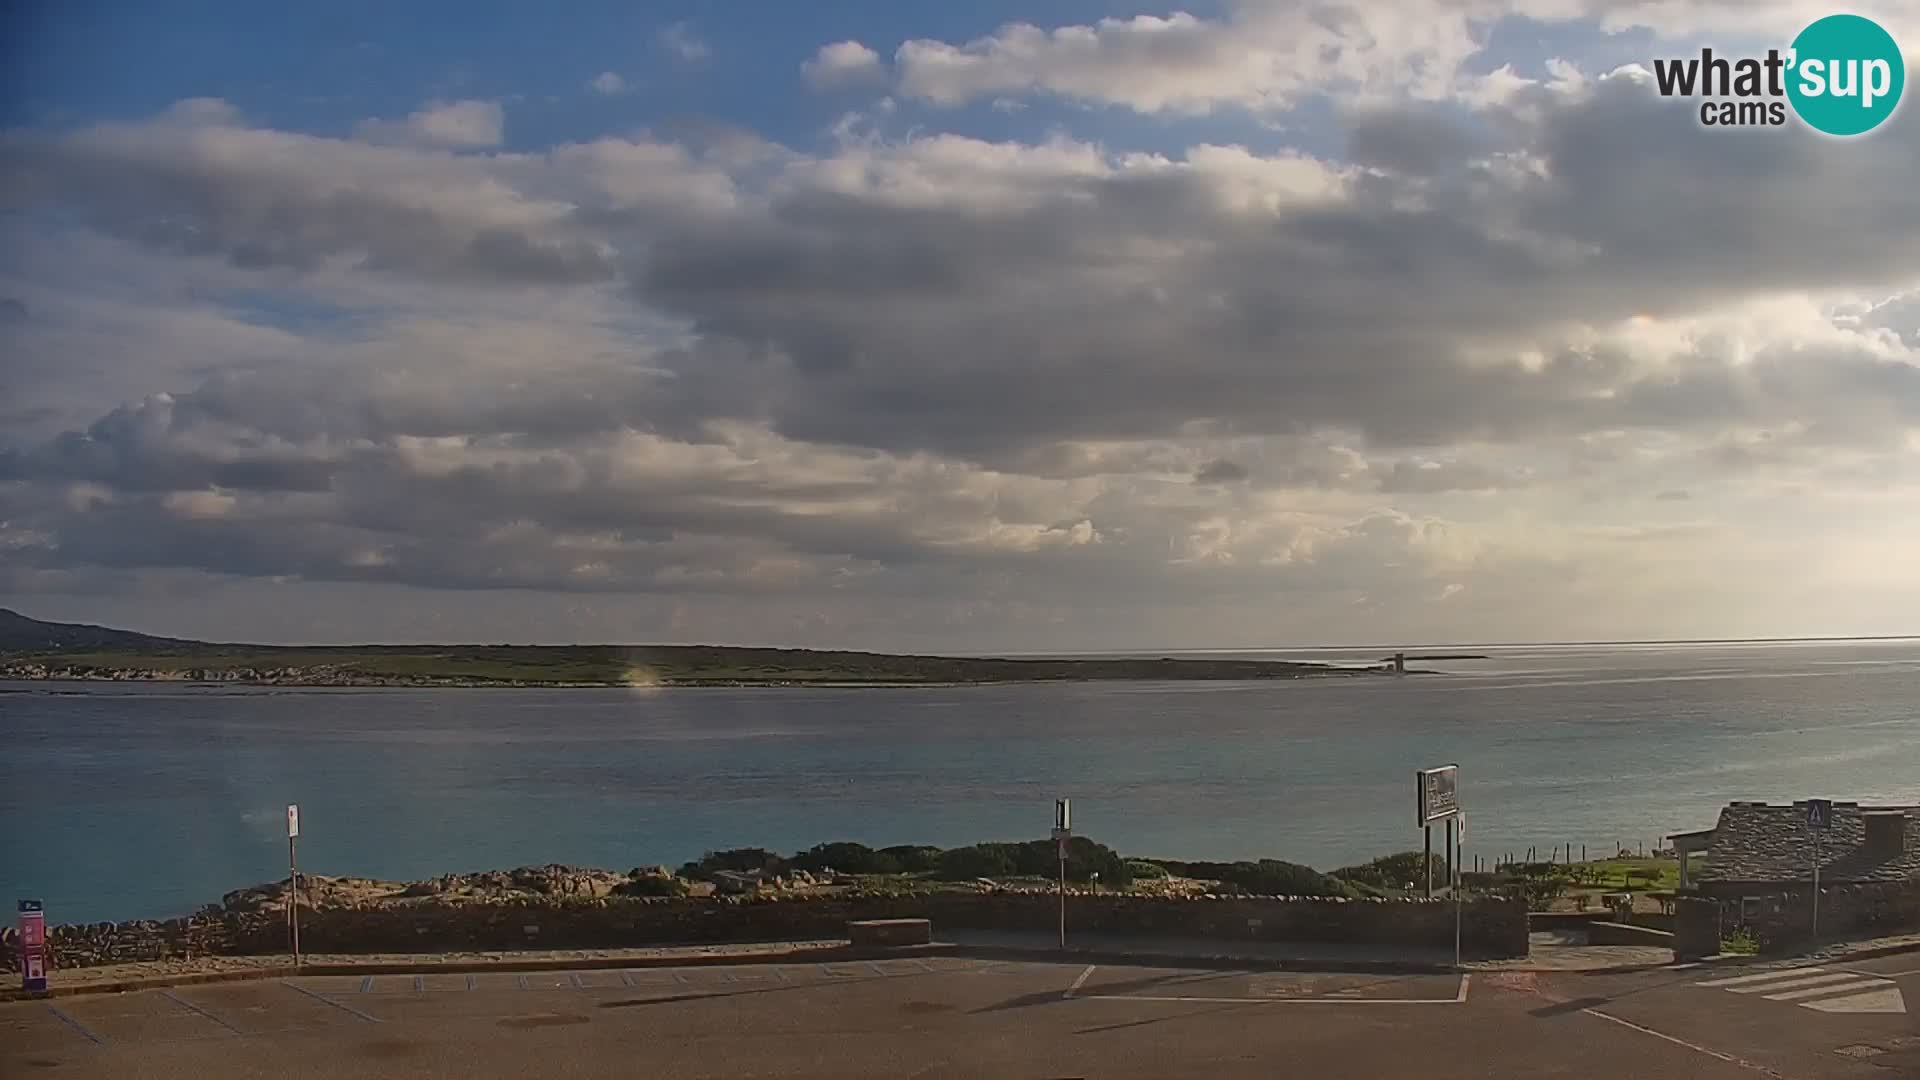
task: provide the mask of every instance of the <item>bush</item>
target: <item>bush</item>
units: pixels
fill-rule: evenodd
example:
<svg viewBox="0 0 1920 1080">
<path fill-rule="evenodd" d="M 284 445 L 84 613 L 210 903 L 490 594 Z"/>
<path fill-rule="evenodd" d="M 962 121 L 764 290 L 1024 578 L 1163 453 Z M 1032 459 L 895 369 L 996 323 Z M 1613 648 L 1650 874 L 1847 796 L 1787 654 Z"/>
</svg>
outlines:
<svg viewBox="0 0 1920 1080">
<path fill-rule="evenodd" d="M 1162 880 L 1171 877 L 1170 871 L 1165 867 L 1157 863 L 1144 860 L 1127 859 L 1125 865 L 1132 879 L 1136 881 L 1149 880 Z"/>
<path fill-rule="evenodd" d="M 1162 861 L 1161 865 L 1183 876 L 1220 882 L 1234 891 L 1268 895 L 1314 896 L 1348 896 L 1350 892 L 1343 883 L 1304 865 L 1269 859 L 1256 861 L 1216 862 L 1186 862 Z"/>
<path fill-rule="evenodd" d="M 942 880 L 961 880 L 1014 876 L 1053 878 L 1061 872 L 1056 842 L 1048 839 L 1016 843 L 985 843 L 947 850 L 939 856 L 936 873 Z M 1097 872 L 1103 885 L 1121 889 L 1131 882 L 1132 874 L 1118 853 L 1085 837 L 1073 837 L 1068 843 L 1066 874 L 1068 881 L 1086 883 Z"/>
<path fill-rule="evenodd" d="M 687 895 L 690 890 L 688 883 L 678 877 L 670 877 L 653 874 L 636 874 L 613 891 L 619 895 L 643 897 L 679 897 Z"/>
<path fill-rule="evenodd" d="M 1372 886 L 1377 889 L 1402 890 L 1423 885 L 1425 880 L 1424 853 L 1420 851 L 1407 851 L 1380 857 L 1359 865 L 1340 868 L 1331 872 L 1331 876 L 1349 882 Z M 1434 880 L 1437 885 L 1445 883 L 1445 858 L 1435 854 L 1430 860 Z"/>
<path fill-rule="evenodd" d="M 737 848 L 720 851 L 709 851 L 699 860 L 685 864 L 681 869 L 680 876 L 690 878 L 704 878 L 719 870 L 746 872 L 759 870 L 771 874 L 784 873 L 788 867 L 786 860 L 766 849 L 754 848 Z"/>
<path fill-rule="evenodd" d="M 884 852 L 879 852 L 855 842 L 832 842 L 817 845 L 794 856 L 790 864 L 797 868 L 815 872 L 830 868 L 837 871 L 853 874 L 896 874 L 902 872 L 902 866 L 896 858 Z"/>
<path fill-rule="evenodd" d="M 1016 872 L 1016 865 L 1008 844 L 989 844 L 972 845 L 946 850 L 939 857 L 936 868 L 936 875 L 943 880 L 965 880 L 1011 876 Z"/>
<path fill-rule="evenodd" d="M 899 865 L 903 873 L 921 873 L 935 870 L 942 853 L 940 848 L 929 845 L 897 845 L 880 849 L 879 854 L 893 858 Z"/>
</svg>

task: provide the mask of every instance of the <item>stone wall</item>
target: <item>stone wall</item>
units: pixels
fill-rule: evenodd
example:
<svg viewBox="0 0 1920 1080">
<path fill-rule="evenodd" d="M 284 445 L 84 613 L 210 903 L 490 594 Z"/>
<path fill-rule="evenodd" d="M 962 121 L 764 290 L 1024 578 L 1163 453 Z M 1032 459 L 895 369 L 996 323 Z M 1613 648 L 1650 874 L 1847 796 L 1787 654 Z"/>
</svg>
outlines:
<svg viewBox="0 0 1920 1080">
<path fill-rule="evenodd" d="M 1821 887 L 1819 905 L 1819 936 L 1823 939 L 1853 938 L 1920 931 L 1920 877 L 1900 882 Z M 1802 886 L 1791 890 L 1766 892 L 1740 899 L 1722 899 L 1722 922 L 1728 928 L 1743 924 L 1766 952 L 1782 951 L 1807 942 L 1812 936 L 1812 911 L 1811 888 Z"/>
<path fill-rule="evenodd" d="M 301 947 L 311 953 L 421 952 L 529 948 L 604 948 L 661 944 L 844 938 L 846 922 L 865 919 L 928 918 L 936 930 L 1015 930 L 1051 934 L 1057 926 L 1057 898 L 1048 892 L 920 893 L 895 896 L 549 900 L 503 903 L 422 903 L 397 906 L 303 910 L 301 918 Z M 1069 893 L 1069 931 L 1247 940 L 1388 944 L 1451 948 L 1454 930 L 1453 905 L 1444 901 L 1245 897 L 1170 898 Z M 57 969 L 135 960 L 286 952 L 286 930 L 281 913 L 209 910 L 183 919 L 53 927 L 48 935 Z M 1527 951 L 1527 917 L 1522 902 L 1488 899 L 1466 905 L 1462 926 L 1463 950 L 1478 957 L 1524 956 Z M 19 967 L 17 942 L 8 928 L 3 947 L 7 971 Z"/>
</svg>

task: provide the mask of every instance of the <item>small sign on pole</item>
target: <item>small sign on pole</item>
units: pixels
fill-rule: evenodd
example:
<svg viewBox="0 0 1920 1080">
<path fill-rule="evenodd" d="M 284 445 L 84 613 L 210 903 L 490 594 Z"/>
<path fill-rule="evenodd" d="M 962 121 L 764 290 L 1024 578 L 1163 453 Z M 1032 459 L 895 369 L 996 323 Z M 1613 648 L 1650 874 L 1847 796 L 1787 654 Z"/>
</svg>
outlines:
<svg viewBox="0 0 1920 1080">
<path fill-rule="evenodd" d="M 1058 944 L 1061 949 L 1066 949 L 1066 865 L 1068 853 L 1068 842 L 1071 836 L 1071 820 L 1070 801 L 1064 797 L 1055 801 L 1055 819 L 1052 835 L 1056 841 L 1059 866 L 1059 905 Z"/>
<path fill-rule="evenodd" d="M 32 993 L 45 992 L 48 988 L 47 970 L 49 966 L 45 933 L 44 908 L 42 901 L 35 899 L 23 899 L 18 902 L 18 927 L 22 966 L 22 990 Z"/>
<path fill-rule="evenodd" d="M 290 943 L 294 966 L 298 968 L 301 964 L 298 923 L 299 881 L 297 866 L 297 839 L 299 835 L 299 814 L 297 804 L 290 804 L 286 807 L 290 872 L 287 909 Z"/>
<path fill-rule="evenodd" d="M 1831 828 L 1832 804 L 1829 799 L 1808 799 L 1805 819 L 1812 833 L 1812 877 L 1810 923 L 1810 935 L 1817 938 L 1820 889 L 1819 880 L 1821 857 L 1820 835 Z"/>
</svg>

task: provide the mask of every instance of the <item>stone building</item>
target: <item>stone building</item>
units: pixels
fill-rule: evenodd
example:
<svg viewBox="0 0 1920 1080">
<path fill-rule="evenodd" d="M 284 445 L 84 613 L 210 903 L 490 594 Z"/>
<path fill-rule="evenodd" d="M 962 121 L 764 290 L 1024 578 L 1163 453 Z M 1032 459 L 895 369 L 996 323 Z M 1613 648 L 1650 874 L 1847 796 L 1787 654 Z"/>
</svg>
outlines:
<svg viewBox="0 0 1920 1080">
<path fill-rule="evenodd" d="M 1920 806 L 1864 806 L 1857 802 L 1833 802 L 1829 828 L 1818 831 L 1808 824 L 1808 803 L 1776 804 L 1733 801 L 1722 810 L 1715 828 L 1671 837 L 1684 862 L 1705 847 L 1706 865 L 1689 865 L 1685 877 L 1692 893 L 1724 899 L 1810 890 L 1817 853 L 1822 888 L 1848 885 L 1920 882 Z"/>
</svg>

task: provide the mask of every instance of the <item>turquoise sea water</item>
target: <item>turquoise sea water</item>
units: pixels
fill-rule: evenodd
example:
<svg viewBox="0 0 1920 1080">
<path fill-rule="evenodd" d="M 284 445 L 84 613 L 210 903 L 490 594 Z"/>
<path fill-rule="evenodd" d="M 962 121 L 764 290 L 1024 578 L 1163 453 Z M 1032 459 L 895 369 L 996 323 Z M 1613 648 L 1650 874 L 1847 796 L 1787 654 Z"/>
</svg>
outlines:
<svg viewBox="0 0 1920 1080">
<path fill-rule="evenodd" d="M 1420 844 L 1413 822 L 1413 770 L 1458 761 L 1472 854 L 1585 843 L 1593 853 L 1711 824 L 1725 800 L 1821 797 L 1920 803 L 1920 640 L 1896 642 L 1490 649 L 1492 660 L 1437 663 L 1448 676 L 1225 684 L 1080 684 L 918 689 L 565 690 L 272 690 L 93 684 L 0 684 L 0 898 L 41 897 L 57 923 L 185 913 L 229 889 L 285 874 L 284 804 L 302 805 L 301 863 L 310 872 L 407 878 L 552 861 L 618 867 L 683 861 L 711 848 L 754 844 L 789 851 L 826 839 L 944 844 L 1045 836 L 1057 795 L 1074 798 L 1076 830 L 1131 854 L 1197 858 L 1278 857 L 1326 867 Z M 1339 653 L 1270 653 L 1343 660 Z"/>
</svg>

